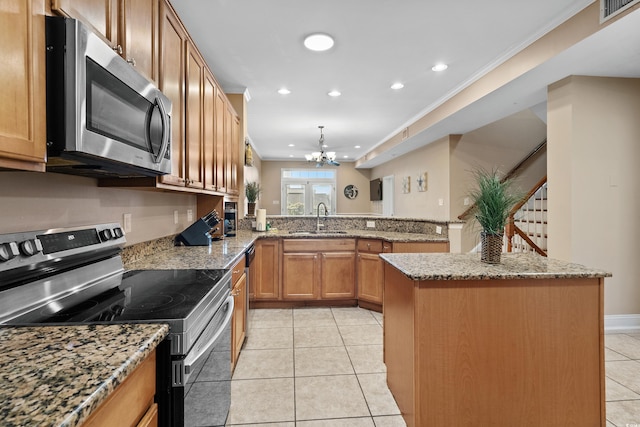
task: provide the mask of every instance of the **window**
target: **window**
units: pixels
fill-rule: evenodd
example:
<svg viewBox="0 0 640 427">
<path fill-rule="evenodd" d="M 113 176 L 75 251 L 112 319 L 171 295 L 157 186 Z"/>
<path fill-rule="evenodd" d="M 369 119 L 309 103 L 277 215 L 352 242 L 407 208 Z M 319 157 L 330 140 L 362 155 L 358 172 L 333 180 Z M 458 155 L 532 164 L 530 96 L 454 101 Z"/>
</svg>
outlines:
<svg viewBox="0 0 640 427">
<path fill-rule="evenodd" d="M 281 169 L 281 215 L 317 215 L 317 208 L 319 203 L 324 203 L 331 213 L 335 213 L 336 207 L 335 197 L 336 177 L 336 170 L 299 169 Z"/>
</svg>

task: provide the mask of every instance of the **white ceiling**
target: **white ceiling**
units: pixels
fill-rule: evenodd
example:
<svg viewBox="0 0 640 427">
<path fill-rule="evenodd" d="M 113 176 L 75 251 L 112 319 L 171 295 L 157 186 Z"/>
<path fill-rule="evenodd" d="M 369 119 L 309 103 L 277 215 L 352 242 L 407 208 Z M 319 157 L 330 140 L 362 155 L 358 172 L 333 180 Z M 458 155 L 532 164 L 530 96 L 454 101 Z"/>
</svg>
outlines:
<svg viewBox="0 0 640 427">
<path fill-rule="evenodd" d="M 230 93 L 240 93 L 246 88 L 251 97 L 247 107 L 248 132 L 257 153 L 265 160 L 304 160 L 304 154 L 317 150 L 320 125 L 324 125 L 325 142 L 341 161 L 355 161 L 369 151 L 592 2 L 588 0 L 484 0 L 431 1 L 423 0 L 174 0 L 172 3 L 224 90 Z M 640 9 L 516 80 L 362 166 L 371 167 L 426 144 L 446 134 L 467 132 L 534 105 L 537 114 L 544 109 L 547 85 L 570 74 L 640 77 Z M 336 40 L 335 46 L 328 52 L 310 52 L 301 45 L 305 36 L 315 32 L 330 33 Z M 430 68 L 439 61 L 450 65 L 446 71 L 437 73 Z M 396 80 L 405 84 L 404 90 L 395 91 L 389 88 Z M 326 94 L 335 88 L 343 94 L 334 99 Z M 292 91 L 289 95 L 277 94 L 282 86 Z"/>
</svg>

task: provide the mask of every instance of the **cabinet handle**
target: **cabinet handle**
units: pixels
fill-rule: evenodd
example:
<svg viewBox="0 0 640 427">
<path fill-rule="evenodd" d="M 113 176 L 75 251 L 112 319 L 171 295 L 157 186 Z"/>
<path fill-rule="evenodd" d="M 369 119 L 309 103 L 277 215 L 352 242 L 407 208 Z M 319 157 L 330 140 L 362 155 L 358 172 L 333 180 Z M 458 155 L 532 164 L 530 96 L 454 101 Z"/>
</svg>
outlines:
<svg viewBox="0 0 640 427">
<path fill-rule="evenodd" d="M 370 249 L 371 245 L 370 243 L 367 243 L 367 248 Z"/>
<path fill-rule="evenodd" d="M 136 62 L 134 58 L 129 58 L 131 59 L 127 59 L 127 62 L 133 66 L 134 67 L 136 66 Z"/>
<path fill-rule="evenodd" d="M 233 270 L 232 272 L 233 274 L 237 274 L 241 272 L 243 270 Z"/>
<path fill-rule="evenodd" d="M 236 289 L 238 290 L 234 290 L 231 294 L 233 296 L 238 296 L 240 293 L 241 292 L 240 289 Z"/>
<path fill-rule="evenodd" d="M 123 49 L 121 45 L 119 44 L 112 48 L 118 55 L 122 55 L 123 51 Z"/>
</svg>

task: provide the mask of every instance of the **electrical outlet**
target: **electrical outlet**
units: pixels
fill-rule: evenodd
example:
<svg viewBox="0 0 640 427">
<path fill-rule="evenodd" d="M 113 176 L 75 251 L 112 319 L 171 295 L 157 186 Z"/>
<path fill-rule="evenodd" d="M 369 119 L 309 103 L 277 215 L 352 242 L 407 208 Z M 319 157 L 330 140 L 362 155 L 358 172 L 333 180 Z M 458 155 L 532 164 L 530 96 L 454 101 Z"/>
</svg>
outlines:
<svg viewBox="0 0 640 427">
<path fill-rule="evenodd" d="M 179 223 L 179 214 L 178 210 L 174 210 L 174 224 L 178 225 L 177 224 Z"/>
<path fill-rule="evenodd" d="M 440 198 L 438 200 L 438 204 L 439 206 L 443 206 L 444 204 L 444 199 Z"/>
<path fill-rule="evenodd" d="M 464 206 L 468 206 L 470 204 L 470 200 L 469 197 L 465 197 L 463 203 Z"/>
<path fill-rule="evenodd" d="M 187 212 L 187 220 L 188 222 L 192 222 L 193 220 L 193 211 L 192 209 L 188 209 Z"/>
<path fill-rule="evenodd" d="M 273 205 L 279 205 L 280 203 L 280 201 L 278 200 L 273 200 Z"/>
<path fill-rule="evenodd" d="M 366 221 L 366 227 L 369 228 L 375 228 L 375 221 Z"/>
<path fill-rule="evenodd" d="M 442 227 L 440 226 L 436 226 L 436 234 L 442 234 Z"/>
<path fill-rule="evenodd" d="M 126 233 L 130 233 L 132 229 L 131 224 L 132 215 L 130 213 L 127 213 L 123 214 L 123 222 L 124 232 Z"/>
</svg>

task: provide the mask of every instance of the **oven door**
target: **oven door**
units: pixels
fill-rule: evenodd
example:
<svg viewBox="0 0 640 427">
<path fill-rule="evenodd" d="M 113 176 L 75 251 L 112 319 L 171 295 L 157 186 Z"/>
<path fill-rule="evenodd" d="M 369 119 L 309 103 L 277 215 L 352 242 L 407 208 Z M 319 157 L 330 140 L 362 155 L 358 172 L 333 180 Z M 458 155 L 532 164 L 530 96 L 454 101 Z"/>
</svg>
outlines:
<svg viewBox="0 0 640 427">
<path fill-rule="evenodd" d="M 233 297 L 229 296 L 217 311 L 210 323 L 184 358 L 177 358 L 172 361 L 173 371 L 172 404 L 173 426 L 194 426 L 198 425 L 217 426 L 224 426 L 229 410 L 231 398 L 231 321 L 234 306 Z"/>
</svg>

